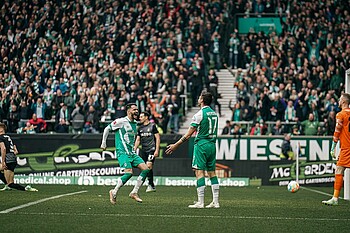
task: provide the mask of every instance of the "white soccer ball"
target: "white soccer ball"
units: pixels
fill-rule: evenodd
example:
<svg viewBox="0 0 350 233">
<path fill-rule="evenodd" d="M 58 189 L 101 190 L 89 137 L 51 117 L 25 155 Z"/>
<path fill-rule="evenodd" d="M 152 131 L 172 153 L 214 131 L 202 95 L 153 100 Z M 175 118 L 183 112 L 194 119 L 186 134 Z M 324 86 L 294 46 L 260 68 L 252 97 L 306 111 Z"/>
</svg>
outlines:
<svg viewBox="0 0 350 233">
<path fill-rule="evenodd" d="M 295 181 L 290 181 L 287 187 L 288 191 L 292 193 L 294 193 L 298 191 L 300 187 L 298 183 Z"/>
</svg>

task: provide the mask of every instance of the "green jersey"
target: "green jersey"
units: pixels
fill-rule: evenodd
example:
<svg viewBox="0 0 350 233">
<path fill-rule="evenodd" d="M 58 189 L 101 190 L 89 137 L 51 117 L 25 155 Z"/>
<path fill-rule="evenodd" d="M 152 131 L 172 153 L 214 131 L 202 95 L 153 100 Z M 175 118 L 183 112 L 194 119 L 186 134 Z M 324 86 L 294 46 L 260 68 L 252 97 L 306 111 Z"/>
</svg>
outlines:
<svg viewBox="0 0 350 233">
<path fill-rule="evenodd" d="M 216 142 L 218 127 L 218 116 L 213 109 L 212 110 L 209 106 L 205 106 L 195 114 L 192 119 L 191 126 L 195 127 L 197 130 L 197 134 L 195 139 L 195 143 L 202 141 L 212 142 L 214 143 Z"/>
<path fill-rule="evenodd" d="M 136 121 L 130 121 L 128 117 L 125 117 L 114 120 L 109 126 L 111 130 L 116 131 L 115 135 L 115 139 L 116 153 L 119 154 L 125 154 L 129 155 L 134 154 L 133 149 L 137 132 L 137 125 Z"/>
<path fill-rule="evenodd" d="M 319 124 L 319 122 L 317 121 L 304 120 L 301 124 L 304 128 L 304 131 L 305 135 L 316 135 L 318 130 Z"/>
</svg>

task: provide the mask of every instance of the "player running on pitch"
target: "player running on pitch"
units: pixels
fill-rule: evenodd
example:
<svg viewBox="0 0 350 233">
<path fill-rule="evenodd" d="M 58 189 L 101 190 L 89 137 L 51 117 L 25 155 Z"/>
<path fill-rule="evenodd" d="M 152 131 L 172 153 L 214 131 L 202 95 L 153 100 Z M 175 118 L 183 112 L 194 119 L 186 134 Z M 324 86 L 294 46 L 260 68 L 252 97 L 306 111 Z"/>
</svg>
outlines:
<svg viewBox="0 0 350 233">
<path fill-rule="evenodd" d="M 141 126 L 139 127 L 134 148 L 135 152 L 136 151 L 141 142 L 142 147 L 139 154 L 146 163 L 150 170 L 148 174 L 148 178 L 149 184 L 145 192 L 152 192 L 157 191 L 154 184 L 153 173 L 153 167 L 155 159 L 159 154 L 160 142 L 160 137 L 159 133 L 155 124 L 149 121 L 150 114 L 147 112 L 142 112 L 140 115 L 140 120 Z"/>
<path fill-rule="evenodd" d="M 140 187 L 148 175 L 149 169 L 140 156 L 138 156 L 134 150 L 135 139 L 137 131 L 137 125 L 136 120 L 138 117 L 138 109 L 135 103 L 130 103 L 126 105 L 127 115 L 126 117 L 120 118 L 115 120 L 104 129 L 102 141 L 100 148 L 104 150 L 107 148 L 106 141 L 110 130 L 115 130 L 115 139 L 116 153 L 119 164 L 122 169 L 123 167 L 125 172 L 122 177 L 118 178 L 116 187 L 110 190 L 110 201 L 112 204 L 116 204 L 116 197 L 119 190 L 132 176 L 132 168 L 135 167 L 141 169 L 141 172 L 137 179 L 137 182 L 134 187 L 129 196 L 138 202 L 142 203 L 142 199 L 138 196 L 138 191 Z"/>
</svg>

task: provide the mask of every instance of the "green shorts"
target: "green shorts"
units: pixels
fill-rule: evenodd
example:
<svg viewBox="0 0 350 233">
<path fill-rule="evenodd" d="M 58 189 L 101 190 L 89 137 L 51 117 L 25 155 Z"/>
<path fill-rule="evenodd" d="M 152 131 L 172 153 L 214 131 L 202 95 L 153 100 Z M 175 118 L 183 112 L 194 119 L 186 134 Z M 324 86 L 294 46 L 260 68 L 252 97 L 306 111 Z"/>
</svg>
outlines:
<svg viewBox="0 0 350 233">
<path fill-rule="evenodd" d="M 200 142 L 194 145 L 192 165 L 193 169 L 209 171 L 215 171 L 216 167 L 216 144 L 211 142 Z"/>
<path fill-rule="evenodd" d="M 139 156 L 136 154 L 130 154 L 132 155 L 124 154 L 119 154 L 121 155 L 117 155 L 117 157 L 119 164 L 121 168 L 127 169 L 135 167 L 137 167 L 139 164 L 144 163 L 143 159 Z"/>
</svg>

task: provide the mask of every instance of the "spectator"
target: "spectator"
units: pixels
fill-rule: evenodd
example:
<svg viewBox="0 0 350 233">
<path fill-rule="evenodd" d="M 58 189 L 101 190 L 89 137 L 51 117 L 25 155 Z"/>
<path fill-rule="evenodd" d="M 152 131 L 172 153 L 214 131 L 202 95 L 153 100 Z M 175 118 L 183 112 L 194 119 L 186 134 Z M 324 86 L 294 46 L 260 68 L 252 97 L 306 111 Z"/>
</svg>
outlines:
<svg viewBox="0 0 350 233">
<path fill-rule="evenodd" d="M 137 106 L 140 113 L 143 112 L 147 111 L 147 101 L 146 97 L 139 92 L 137 96 L 137 100 L 135 102 Z M 114 117 L 111 118 L 114 119 Z"/>
<path fill-rule="evenodd" d="M 74 100 L 72 95 L 67 91 L 65 94 L 64 101 L 64 103 L 67 107 L 68 113 L 71 113 L 73 110 L 75 106 L 75 100 Z"/>
<path fill-rule="evenodd" d="M 221 135 L 229 135 L 231 130 L 231 121 L 227 120 L 226 123 L 226 124 L 222 131 Z"/>
<path fill-rule="evenodd" d="M 198 70 L 197 71 L 196 69 L 190 77 L 190 85 L 191 89 L 192 105 L 194 108 L 197 104 L 197 102 L 201 92 L 202 92 L 203 88 L 203 78 L 201 74 Z"/>
<path fill-rule="evenodd" d="M 319 122 L 314 119 L 314 117 L 313 113 L 310 113 L 308 119 L 300 123 L 303 127 L 304 131 L 304 135 L 316 135 L 318 130 L 319 124 Z"/>
<path fill-rule="evenodd" d="M 263 93 L 260 94 L 260 98 L 259 102 L 258 109 L 261 113 L 261 117 L 262 117 L 264 121 L 269 120 L 270 118 L 271 111 L 270 104 L 269 92 L 268 87 L 264 87 L 264 89 Z"/>
<path fill-rule="evenodd" d="M 250 135 L 254 135 L 259 136 L 263 135 L 263 125 L 258 122 L 256 122 L 254 126 L 253 126 L 251 130 Z"/>
<path fill-rule="evenodd" d="M 58 124 L 55 125 L 55 132 L 60 133 L 68 133 L 69 131 L 69 122 L 64 119 L 65 118 L 60 118 Z"/>
<path fill-rule="evenodd" d="M 233 69 L 237 69 L 238 67 L 238 60 L 240 45 L 240 41 L 236 33 L 238 32 L 233 32 L 235 33 L 232 33 L 230 38 L 229 41 L 229 66 Z"/>
<path fill-rule="evenodd" d="M 290 144 L 291 135 L 289 134 L 285 134 L 284 137 L 284 139 L 281 146 L 281 151 L 282 149 L 280 156 L 281 160 L 293 160 L 294 158 L 294 153 L 292 149 L 291 142 Z"/>
<path fill-rule="evenodd" d="M 32 116 L 31 109 L 27 104 L 25 100 L 21 100 L 21 102 L 18 110 L 19 112 L 20 121 L 19 123 L 19 127 L 24 127 L 27 121 L 29 120 L 30 116 Z"/>
<path fill-rule="evenodd" d="M 269 135 L 283 135 L 285 132 L 285 128 L 282 124 L 280 120 L 277 120 L 275 124 L 271 129 L 270 131 L 271 131 Z"/>
<path fill-rule="evenodd" d="M 271 107 L 270 110 L 271 120 L 275 121 L 284 119 L 283 118 L 284 112 L 284 107 L 279 95 L 277 94 L 274 95 L 274 99 L 271 103 Z"/>
<path fill-rule="evenodd" d="M 242 118 L 244 121 L 248 121 L 252 120 L 254 116 L 253 115 L 252 117 L 253 113 L 250 107 L 247 105 L 245 100 L 241 100 L 240 103 L 241 108 L 242 112 Z"/>
<path fill-rule="evenodd" d="M 49 83 L 43 93 L 43 100 L 46 105 L 46 109 L 45 114 L 46 114 L 44 118 L 47 119 L 51 119 L 53 114 L 52 106 L 52 102 L 54 97 L 54 92 L 50 84 Z"/>
<path fill-rule="evenodd" d="M 181 105 L 177 99 L 176 95 L 172 94 L 174 95 L 171 95 L 170 100 L 166 107 L 167 107 L 168 116 L 169 118 L 167 126 L 167 129 L 171 129 L 171 132 L 174 133 L 178 133 L 179 131 L 179 110 Z M 167 130 L 164 131 L 167 132 Z"/>
<path fill-rule="evenodd" d="M 341 111 L 340 110 L 337 103 L 335 98 L 333 96 L 330 100 L 330 104 L 329 102 L 326 108 L 327 114 L 332 111 L 337 112 Z"/>
<path fill-rule="evenodd" d="M 332 112 L 329 112 L 328 117 L 327 117 L 325 126 L 326 130 L 326 135 L 330 136 L 333 135 L 334 135 L 335 128 L 336 124 L 336 113 L 334 111 L 330 111 Z"/>
<path fill-rule="evenodd" d="M 244 82 L 242 81 L 238 83 L 237 99 L 239 101 L 243 101 L 241 100 L 248 101 L 249 99 L 247 89 L 247 88 Z"/>
<path fill-rule="evenodd" d="M 163 118 L 162 113 L 163 105 L 165 105 L 166 101 L 166 96 L 164 95 L 160 98 L 156 98 L 152 100 L 153 99 L 149 99 L 149 102 L 152 116 L 157 119 L 159 120 L 159 119 Z M 160 99 L 160 103 L 159 100 L 159 99 Z M 166 133 L 166 130 L 165 131 Z"/>
<path fill-rule="evenodd" d="M 99 118 L 98 113 L 95 109 L 94 106 L 91 105 L 89 108 L 89 110 L 86 116 L 84 127 L 84 133 L 99 133 Z"/>
<path fill-rule="evenodd" d="M 41 118 L 37 118 L 37 116 L 34 112 L 32 116 L 32 117 L 28 122 L 32 125 L 34 126 L 36 134 L 37 133 L 45 133 L 46 131 L 47 124 L 45 120 Z"/>
<path fill-rule="evenodd" d="M 253 118 L 253 122 L 263 122 L 263 117 L 262 119 L 261 113 L 258 109 L 255 113 L 255 116 Z"/>
<path fill-rule="evenodd" d="M 289 99 L 288 104 L 285 110 L 284 116 L 284 120 L 287 122 L 293 121 L 297 121 L 299 119 L 296 116 L 296 112 L 294 108 L 293 102 L 294 101 L 290 100 Z"/>
<path fill-rule="evenodd" d="M 216 31 L 212 34 L 211 41 L 211 56 L 212 56 L 211 60 L 214 65 L 215 69 L 219 72 L 221 67 L 221 59 L 220 55 L 221 45 L 221 35 Z"/>
<path fill-rule="evenodd" d="M 45 119 L 46 113 L 46 107 L 47 109 L 46 103 L 43 103 L 41 98 L 38 98 L 36 102 L 32 104 L 32 108 L 31 106 L 33 113 L 35 113 L 36 114 L 38 118 L 40 118 Z"/>
<path fill-rule="evenodd" d="M 64 95 L 63 97 L 62 92 L 59 88 L 58 90 L 57 88 L 56 93 L 54 93 L 54 96 L 52 102 L 52 108 L 53 114 L 57 114 L 57 112 L 59 109 L 62 103 L 64 103 Z"/>
<path fill-rule="evenodd" d="M 315 122 L 316 121 L 320 121 L 320 115 L 319 110 L 317 106 L 317 102 L 316 101 L 312 101 L 311 106 L 309 112 L 313 113 L 314 117 Z"/>
<path fill-rule="evenodd" d="M 298 125 L 294 125 L 292 128 L 292 133 L 290 133 L 294 136 L 298 136 L 301 135 L 299 128 L 299 126 Z"/>
<path fill-rule="evenodd" d="M 15 133 L 19 126 L 20 117 L 19 112 L 17 109 L 17 106 L 14 104 L 12 104 L 10 108 L 10 110 L 7 117 L 8 125 L 8 132 L 11 133 Z"/>
<path fill-rule="evenodd" d="M 208 81 L 209 81 L 208 85 L 209 87 L 209 91 L 212 93 L 213 97 L 213 104 L 212 108 L 215 109 L 216 106 L 218 106 L 218 110 L 220 118 L 222 116 L 221 111 L 221 105 L 218 101 L 219 96 L 218 89 L 218 78 L 213 69 L 211 69 L 210 71 L 209 69 Z"/>
<path fill-rule="evenodd" d="M 26 126 L 22 129 L 22 133 L 27 134 L 34 134 L 36 133 L 35 128 L 37 127 L 33 125 L 28 121 L 27 123 L 26 121 Z"/>
<path fill-rule="evenodd" d="M 242 121 L 243 119 L 243 110 L 242 110 L 239 102 L 236 103 L 234 107 L 231 106 L 232 102 L 232 100 L 230 100 L 229 104 L 229 108 L 230 108 L 233 114 L 232 115 L 232 121 L 237 122 Z"/>
<path fill-rule="evenodd" d="M 69 122 L 71 119 L 71 114 L 69 113 L 67 105 L 65 103 L 61 103 L 61 108 L 57 111 L 55 119 L 56 120 L 55 124 L 58 125 L 60 123 L 60 119 L 63 119 L 65 123 L 66 122 Z"/>
<path fill-rule="evenodd" d="M 255 112 L 258 106 L 259 94 L 259 89 L 256 87 L 254 87 L 252 92 L 249 96 L 249 107 L 251 107 Z"/>
<path fill-rule="evenodd" d="M 84 122 L 85 124 L 84 117 L 84 113 L 82 109 L 81 105 L 79 102 L 74 105 L 76 106 L 71 115 L 72 127 L 72 133 L 79 133 L 79 134 L 83 132 Z"/>
<path fill-rule="evenodd" d="M 107 100 L 107 105 L 105 110 L 104 111 L 104 116 L 105 116 L 104 120 L 114 120 L 115 118 L 115 109 L 117 106 L 117 100 L 114 94 L 115 93 L 111 93 L 110 92 L 109 97 Z M 101 102 L 104 101 L 103 97 L 101 101 Z M 102 117 L 101 120 L 102 122 Z"/>
<path fill-rule="evenodd" d="M 238 124 L 234 124 L 231 128 L 230 135 L 234 135 L 232 136 L 240 138 L 241 136 L 242 134 L 243 136 L 243 132 L 240 125 Z"/>
<path fill-rule="evenodd" d="M 187 95 L 187 81 L 182 73 L 181 75 L 180 73 L 179 78 L 177 82 L 176 88 L 178 95 Z M 198 71 L 195 70 L 193 73 L 195 74 L 193 75 L 198 75 Z M 197 84 L 200 85 L 200 89 L 202 87 L 201 84 Z M 194 92 L 193 94 L 195 94 Z"/>
</svg>

